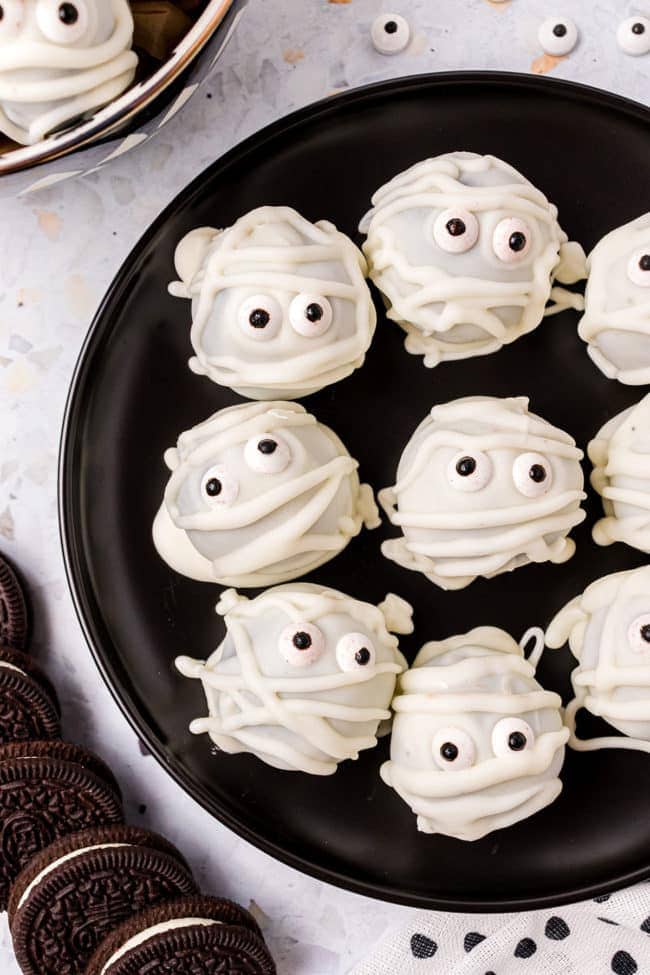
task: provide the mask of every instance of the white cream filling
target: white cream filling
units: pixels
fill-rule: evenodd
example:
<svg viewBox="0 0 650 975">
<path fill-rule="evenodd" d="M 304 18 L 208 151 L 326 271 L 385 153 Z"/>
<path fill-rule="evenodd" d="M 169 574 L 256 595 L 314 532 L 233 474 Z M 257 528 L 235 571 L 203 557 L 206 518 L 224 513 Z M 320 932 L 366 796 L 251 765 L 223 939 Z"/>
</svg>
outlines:
<svg viewBox="0 0 650 975">
<path fill-rule="evenodd" d="M 19 901 L 17 911 L 22 908 L 37 886 L 48 876 L 62 865 L 88 853 L 98 850 L 124 848 L 133 845 L 126 843 L 117 843 L 113 844 L 102 844 L 91 846 L 71 852 L 51 863 L 32 880 L 23 893 Z"/>
<path fill-rule="evenodd" d="M 171 931 L 194 927 L 208 927 L 220 925 L 223 923 L 215 920 L 196 918 L 177 918 L 153 926 L 127 940 L 124 944 L 108 961 L 101 970 L 101 975 L 108 975 L 111 967 L 132 951 L 159 935 Z"/>
</svg>

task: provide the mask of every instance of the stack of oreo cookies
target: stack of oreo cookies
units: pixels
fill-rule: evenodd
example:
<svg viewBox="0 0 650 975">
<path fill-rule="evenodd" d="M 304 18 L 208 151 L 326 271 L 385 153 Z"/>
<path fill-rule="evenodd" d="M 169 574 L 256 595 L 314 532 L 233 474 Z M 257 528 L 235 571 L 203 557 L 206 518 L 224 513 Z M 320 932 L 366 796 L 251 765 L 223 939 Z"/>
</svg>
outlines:
<svg viewBox="0 0 650 975">
<path fill-rule="evenodd" d="M 25 975 L 166 975 L 217 975 L 274 975 L 275 967 L 257 923 L 246 910 L 226 900 L 201 896 L 186 861 L 173 845 L 155 833 L 125 825 L 120 790 L 113 774 L 100 758 L 78 746 L 61 741 L 60 709 L 55 690 L 28 653 L 30 629 L 24 591 L 13 569 L 0 557 L 0 910 L 7 910 L 17 959 Z"/>
</svg>

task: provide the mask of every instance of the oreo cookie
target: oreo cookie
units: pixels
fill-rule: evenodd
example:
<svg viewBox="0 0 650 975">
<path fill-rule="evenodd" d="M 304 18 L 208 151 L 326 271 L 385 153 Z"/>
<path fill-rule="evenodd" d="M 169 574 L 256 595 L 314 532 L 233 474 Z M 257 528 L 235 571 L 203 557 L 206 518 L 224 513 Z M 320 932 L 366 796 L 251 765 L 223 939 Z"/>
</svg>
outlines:
<svg viewBox="0 0 650 975">
<path fill-rule="evenodd" d="M 4 646 L 19 650 L 25 650 L 28 646 L 30 631 L 29 615 L 24 592 L 15 572 L 6 560 L 0 556 L 0 646 Z"/>
<path fill-rule="evenodd" d="M 60 739 L 60 707 L 55 690 L 40 668 L 25 653 L 5 647 L 0 649 L 0 745 L 18 741 Z"/>
<path fill-rule="evenodd" d="M 18 877 L 12 889 L 9 905 L 9 919 L 16 957 L 24 975 L 83 975 L 89 960 L 103 940 L 122 923 L 137 913 L 166 900 L 197 895 L 197 889 L 188 867 L 180 853 L 163 838 L 144 830 L 126 826 L 91 829 L 55 842 L 32 860 Z"/>
<path fill-rule="evenodd" d="M 239 975 L 275 975 L 276 968 L 257 924 L 248 912 L 230 901 L 207 897 L 194 897 L 164 903 L 141 913 L 127 921 L 109 935 L 92 957 L 86 969 L 86 975 L 169 975 L 212 975 L 219 972 L 227 972 Z"/>
<path fill-rule="evenodd" d="M 93 774 L 108 785 L 117 796 L 121 798 L 121 789 L 112 771 L 101 758 L 94 753 L 74 744 L 57 740 L 46 740 L 42 741 L 32 741 L 14 742 L 0 746 L 0 762 L 11 761 L 15 759 L 27 759 L 36 760 L 46 758 L 55 759 L 80 766 Z"/>
<path fill-rule="evenodd" d="M 6 909 L 11 884 L 31 859 L 58 838 L 95 826 L 123 822 L 121 799 L 109 783 L 81 765 L 54 756 L 46 757 L 13 757 L 0 762 L 0 910 Z"/>
</svg>

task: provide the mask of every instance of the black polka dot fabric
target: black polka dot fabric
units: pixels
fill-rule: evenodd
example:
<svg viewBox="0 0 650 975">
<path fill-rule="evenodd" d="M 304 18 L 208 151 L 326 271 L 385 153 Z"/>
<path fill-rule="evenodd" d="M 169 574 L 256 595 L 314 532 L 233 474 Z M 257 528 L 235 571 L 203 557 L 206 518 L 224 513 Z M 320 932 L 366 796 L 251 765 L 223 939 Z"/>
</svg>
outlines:
<svg viewBox="0 0 650 975">
<path fill-rule="evenodd" d="M 514 954 L 516 958 L 526 959 L 531 957 L 537 952 L 537 946 L 534 940 L 530 938 L 523 938 L 516 946 Z"/>
<path fill-rule="evenodd" d="M 465 935 L 464 942 L 464 948 L 465 952 L 469 952 L 479 944 L 485 940 L 485 936 L 478 932 L 473 931 Z"/>
<path fill-rule="evenodd" d="M 565 940 L 570 934 L 570 929 L 566 922 L 559 916 L 552 916 L 547 922 L 545 928 L 545 934 L 547 938 L 556 941 Z"/>
<path fill-rule="evenodd" d="M 612 959 L 611 968 L 615 975 L 636 975 L 639 969 L 635 959 L 626 951 L 622 950 L 616 952 Z"/>
<path fill-rule="evenodd" d="M 417 933 L 411 937 L 410 946 L 413 957 L 420 959 L 425 959 L 432 958 L 436 953 L 438 949 L 437 943 L 423 934 Z"/>
<path fill-rule="evenodd" d="M 650 934 L 650 915 L 640 924 L 640 930 L 646 933 Z"/>
</svg>

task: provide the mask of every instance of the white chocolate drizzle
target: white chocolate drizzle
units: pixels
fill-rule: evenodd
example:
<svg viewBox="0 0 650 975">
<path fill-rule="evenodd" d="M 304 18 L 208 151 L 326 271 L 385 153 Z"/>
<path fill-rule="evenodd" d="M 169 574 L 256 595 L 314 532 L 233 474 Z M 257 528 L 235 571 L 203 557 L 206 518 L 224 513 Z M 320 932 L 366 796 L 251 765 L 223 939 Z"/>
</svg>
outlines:
<svg viewBox="0 0 650 975">
<path fill-rule="evenodd" d="M 406 348 L 410 353 L 424 356 L 425 365 L 433 367 L 441 361 L 491 353 L 537 327 L 546 313 L 551 315 L 570 307 L 580 310 L 584 306 L 581 296 L 560 288 L 552 288 L 554 278 L 568 285 L 585 277 L 585 253 L 577 243 L 569 241 L 557 222 L 557 210 L 544 195 L 511 166 L 492 156 L 480 156 L 473 153 L 452 153 L 420 162 L 385 185 L 372 197 L 373 208 L 362 221 L 359 229 L 369 236 L 363 248 L 370 266 L 370 276 L 388 302 L 388 316 L 406 330 Z M 425 236 L 434 234 L 418 224 L 420 211 L 435 213 L 465 210 L 485 221 L 493 214 L 525 219 L 531 226 L 535 249 L 521 267 L 530 272 L 522 281 L 522 274 L 508 274 L 491 253 L 486 255 L 487 245 L 474 247 L 454 274 L 454 260 L 446 262 L 425 249 Z M 407 256 L 406 244 L 422 255 L 418 264 Z M 487 177 L 491 172 L 499 172 L 506 180 L 492 184 Z M 466 337 L 451 337 L 454 329 L 466 331 Z M 498 312 L 503 309 L 510 310 L 506 318 Z"/>
<path fill-rule="evenodd" d="M 575 545 L 567 533 L 586 518 L 579 504 L 585 497 L 579 465 L 582 454 L 570 436 L 528 411 L 528 398 L 499 399 L 490 397 L 470 397 L 434 407 L 414 435 L 402 456 L 396 485 L 379 492 L 379 500 L 392 524 L 402 528 L 404 537 L 390 540 L 382 545 L 383 554 L 404 567 L 423 572 L 431 581 L 445 589 L 463 588 L 479 576 L 490 577 L 531 562 L 565 562 L 574 555 Z M 502 505 L 487 508 L 481 491 L 464 495 L 467 500 L 462 510 L 448 510 L 437 496 L 437 485 L 428 469 L 437 451 L 454 448 L 461 454 L 509 452 Z M 527 499 L 513 489 L 511 477 L 512 464 L 518 454 L 535 451 L 544 456 L 557 468 L 564 466 L 574 473 L 563 490 L 557 484 L 543 497 Z M 409 502 L 405 502 L 406 491 L 411 491 Z M 418 490 L 414 503 L 411 489 Z"/>
<path fill-rule="evenodd" d="M 127 0 L 96 0 L 97 3 L 109 3 L 112 8 L 114 26 L 108 39 L 84 47 L 58 44 L 42 35 L 36 24 L 30 22 L 17 37 L 0 44 L 0 130 L 20 144 L 32 145 L 69 122 L 114 100 L 133 83 L 138 57 L 132 49 L 134 26 L 133 16 Z M 26 16 L 34 18 L 35 0 L 25 0 Z"/>
<path fill-rule="evenodd" d="M 400 677 L 398 694 L 393 703 L 395 714 L 390 760 L 381 767 L 381 777 L 416 813 L 418 829 L 426 833 L 438 833 L 472 841 L 533 814 L 552 802 L 561 792 L 562 784 L 558 777 L 569 732 L 562 725 L 560 696 L 541 688 L 534 676 L 543 648 L 543 632 L 535 628 L 526 632 L 519 645 L 503 630 L 483 626 L 466 634 L 424 645 L 410 670 Z M 489 739 L 500 719 L 510 716 L 525 716 L 531 723 L 537 715 L 538 730 L 533 744 L 522 751 L 496 756 Z M 445 726 L 453 738 L 454 732 L 475 737 L 478 754 L 469 767 L 437 768 L 432 750 L 436 732 Z M 523 649 L 534 638 L 535 644 L 529 660 L 524 659 Z"/>
<path fill-rule="evenodd" d="M 181 280 L 169 286 L 172 295 L 193 300 L 191 339 L 196 355 L 190 362 L 191 369 L 252 399 L 300 398 L 348 376 L 363 363 L 375 331 L 376 313 L 365 278 L 368 269 L 363 255 L 353 242 L 328 221 L 311 223 L 291 208 L 265 206 L 248 213 L 227 230 L 198 229 L 182 240 L 176 253 L 176 268 Z M 266 291 L 278 301 L 284 315 L 279 336 L 264 346 L 264 359 L 257 343 L 256 358 L 248 353 L 245 345 L 236 342 L 237 325 L 232 316 L 216 317 L 213 310 L 218 295 L 237 290 L 249 296 Z M 298 334 L 289 325 L 291 300 L 297 295 L 319 295 L 353 305 L 355 321 L 348 335 L 342 331 L 336 319 L 324 335 L 312 339 Z M 225 345 L 223 352 L 208 352 L 205 345 L 210 332 L 222 332 Z"/>
<path fill-rule="evenodd" d="M 300 405 L 286 402 L 266 403 L 248 403 L 226 409 L 179 437 L 177 448 L 168 451 L 164 457 L 172 472 L 154 528 L 154 540 L 159 553 L 173 568 L 195 579 L 240 587 L 266 586 L 289 580 L 308 572 L 336 556 L 363 527 L 376 528 L 381 523 L 371 487 L 359 483 L 358 465 L 335 434 L 321 424 Z M 255 481 L 256 489 L 250 499 L 229 505 L 202 508 L 183 513 L 178 499 L 188 478 L 198 478 L 229 448 L 241 446 L 241 473 Z M 245 445 L 255 437 L 280 434 L 291 448 L 292 458 L 287 477 L 260 476 L 249 469 L 245 461 Z M 189 533 L 227 533 L 233 544 L 230 550 L 211 560 L 193 545 Z M 312 459 L 301 439 L 302 432 L 314 430 L 330 445 L 331 459 L 323 464 Z M 239 543 L 237 532 L 256 527 L 253 538 L 249 531 Z"/>
<path fill-rule="evenodd" d="M 624 411 L 606 424 L 588 446 L 588 455 L 594 466 L 591 478 L 592 487 L 602 496 L 605 515 L 593 528 L 593 536 L 598 545 L 608 545 L 618 541 L 623 542 L 646 553 L 650 553 L 650 393 L 635 406 Z"/>
<path fill-rule="evenodd" d="M 195 734 L 207 733 L 219 748 L 229 753 L 249 751 L 276 767 L 320 775 L 334 774 L 340 761 L 357 758 L 361 750 L 375 747 L 379 725 L 391 718 L 390 705 L 396 676 L 406 669 L 406 662 L 399 651 L 397 638 L 388 631 L 388 625 L 396 626 L 396 617 L 407 632 L 412 631 L 411 608 L 396 596 L 388 597 L 391 617 L 388 621 L 381 608 L 314 585 L 300 584 L 269 590 L 250 602 L 232 590 L 225 593 L 216 609 L 224 617 L 229 638 L 233 641 L 238 669 L 228 668 L 224 659 L 224 642 L 206 663 L 186 657 L 177 658 L 176 666 L 184 676 L 201 681 L 207 699 L 209 716 L 195 720 L 189 729 Z M 287 622 L 319 624 L 324 618 L 345 614 L 367 630 L 384 650 L 383 659 L 352 672 L 338 669 L 332 647 L 327 651 L 332 663 L 330 672 L 311 676 L 301 667 L 298 676 L 269 676 L 263 672 L 264 653 L 276 653 L 276 646 L 255 645 L 246 623 L 262 618 L 271 610 L 281 611 Z M 356 703 L 347 703 L 332 692 L 348 692 L 356 687 Z M 357 725 L 374 728 L 371 733 L 355 734 L 348 729 Z M 285 729 L 291 735 L 273 735 L 273 728 Z M 334 726 L 344 721 L 347 731 Z M 273 637 L 264 631 L 265 642 Z M 377 694 L 378 680 L 384 689 Z"/>
<path fill-rule="evenodd" d="M 650 620 L 650 565 L 639 568 L 606 576 L 589 585 L 582 594 L 571 601 L 557 614 L 546 631 L 546 645 L 552 648 L 560 648 L 567 642 L 578 663 L 571 676 L 574 697 L 566 707 L 565 720 L 570 732 L 569 745 L 577 751 L 590 751 L 609 748 L 650 752 L 650 642 L 644 652 L 635 651 L 628 644 L 629 626 L 639 614 L 639 603 L 645 607 Z M 606 721 L 623 732 L 624 737 L 614 735 L 583 739 L 578 736 L 576 728 L 577 715 L 583 708 Z"/>
</svg>

